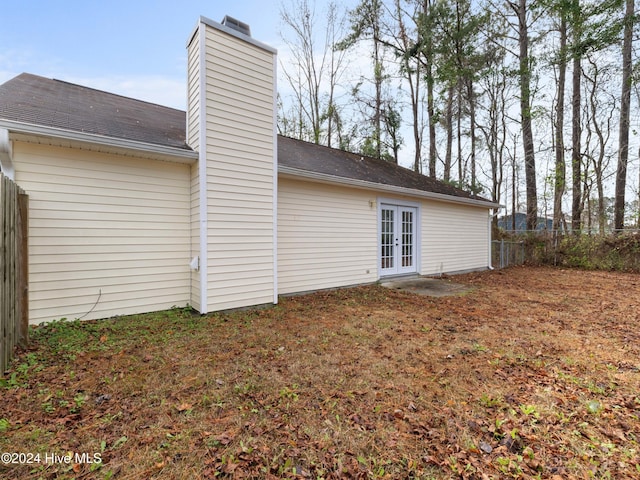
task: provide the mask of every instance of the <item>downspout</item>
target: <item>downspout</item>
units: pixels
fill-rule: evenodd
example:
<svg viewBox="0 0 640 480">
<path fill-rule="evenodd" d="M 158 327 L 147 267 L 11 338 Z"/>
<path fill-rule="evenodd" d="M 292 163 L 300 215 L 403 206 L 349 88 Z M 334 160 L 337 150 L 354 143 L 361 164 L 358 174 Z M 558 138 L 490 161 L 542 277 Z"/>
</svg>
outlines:
<svg viewBox="0 0 640 480">
<path fill-rule="evenodd" d="M 13 154 L 12 147 L 12 143 L 9 136 L 9 131 L 6 129 L 0 129 L 0 169 L 5 176 L 14 181 L 15 181 L 15 168 L 12 159 Z"/>
</svg>

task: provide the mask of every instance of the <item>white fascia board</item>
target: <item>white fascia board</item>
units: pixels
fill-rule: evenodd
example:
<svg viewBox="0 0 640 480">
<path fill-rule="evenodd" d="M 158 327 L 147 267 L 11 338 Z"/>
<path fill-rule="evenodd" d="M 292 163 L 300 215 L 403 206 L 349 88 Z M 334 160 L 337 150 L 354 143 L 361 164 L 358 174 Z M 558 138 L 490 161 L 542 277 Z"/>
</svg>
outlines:
<svg viewBox="0 0 640 480">
<path fill-rule="evenodd" d="M 281 175 L 302 178 L 323 183 L 336 184 L 393 193 L 400 195 L 405 195 L 438 201 L 487 208 L 499 208 L 498 204 L 493 202 L 449 195 L 415 189 L 360 180 L 320 173 L 284 166 L 279 166 L 278 171 Z"/>
<path fill-rule="evenodd" d="M 12 159 L 12 144 L 9 135 L 9 131 L 4 128 L 0 128 L 0 171 L 10 179 L 15 181 L 15 170 Z"/>
<path fill-rule="evenodd" d="M 0 120 L 0 129 L 5 129 L 13 133 L 48 137 L 62 140 L 79 142 L 134 151 L 140 154 L 158 155 L 169 158 L 173 161 L 179 163 L 194 164 L 198 158 L 198 153 L 191 150 L 176 148 L 132 140 L 98 135 L 89 133 L 79 132 L 59 128 L 6 120 Z"/>
</svg>

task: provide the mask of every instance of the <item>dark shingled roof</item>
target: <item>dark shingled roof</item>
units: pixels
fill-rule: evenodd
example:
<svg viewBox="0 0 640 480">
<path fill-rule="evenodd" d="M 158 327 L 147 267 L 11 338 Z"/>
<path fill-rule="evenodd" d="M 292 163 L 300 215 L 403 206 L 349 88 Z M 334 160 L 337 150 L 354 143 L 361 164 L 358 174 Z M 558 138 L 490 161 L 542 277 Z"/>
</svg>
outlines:
<svg viewBox="0 0 640 480">
<path fill-rule="evenodd" d="M 178 110 L 97 90 L 57 80 L 53 80 L 30 74 L 24 73 L 0 85 L 0 119 L 9 120 L 85 133 L 117 138 L 183 149 L 189 149 L 185 142 L 185 112 Z"/>
<path fill-rule="evenodd" d="M 186 114 L 182 111 L 85 87 L 66 82 L 24 73 L 0 85 L 0 119 L 97 135 L 181 149 L 190 150 L 185 141 Z M 418 190 L 484 202 L 490 201 L 449 185 L 388 162 L 285 137 L 278 136 L 278 163 L 282 166 L 303 171 L 354 180 Z"/>
<path fill-rule="evenodd" d="M 453 186 L 380 159 L 365 157 L 360 155 L 281 136 L 278 139 L 278 161 L 280 165 L 316 173 L 357 180 L 459 197 L 483 201 L 490 201 Z"/>
</svg>

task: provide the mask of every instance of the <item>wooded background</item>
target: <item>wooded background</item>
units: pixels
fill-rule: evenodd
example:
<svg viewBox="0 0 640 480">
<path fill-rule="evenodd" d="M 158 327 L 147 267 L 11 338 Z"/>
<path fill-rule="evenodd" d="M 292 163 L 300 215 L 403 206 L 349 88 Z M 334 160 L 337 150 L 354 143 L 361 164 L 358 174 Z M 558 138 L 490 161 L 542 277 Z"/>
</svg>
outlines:
<svg viewBox="0 0 640 480">
<path fill-rule="evenodd" d="M 507 206 L 500 213 L 527 212 L 527 229 L 534 230 L 540 217 L 553 218 L 553 229 L 604 233 L 640 227 L 640 143 L 637 129 L 640 118 L 640 64 L 637 47 L 639 21 L 634 0 L 476 0 L 362 0 L 353 8 L 342 8 L 339 3 L 308 0 L 286 0 L 281 6 L 282 33 L 288 52 L 279 58 L 285 82 L 280 82 L 278 129 L 284 135 L 385 159 L 469 190 Z"/>
</svg>

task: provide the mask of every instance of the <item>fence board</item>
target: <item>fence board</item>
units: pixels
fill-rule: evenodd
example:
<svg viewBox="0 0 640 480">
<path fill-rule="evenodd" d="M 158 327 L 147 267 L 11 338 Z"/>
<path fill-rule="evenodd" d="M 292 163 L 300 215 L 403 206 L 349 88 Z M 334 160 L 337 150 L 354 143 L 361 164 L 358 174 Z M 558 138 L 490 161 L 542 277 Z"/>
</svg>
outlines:
<svg viewBox="0 0 640 480">
<path fill-rule="evenodd" d="M 0 326 L 0 375 L 3 374 L 12 358 L 16 345 L 25 345 L 28 340 L 28 262 L 27 240 L 28 222 L 28 197 L 14 182 L 0 173 Z"/>
</svg>

